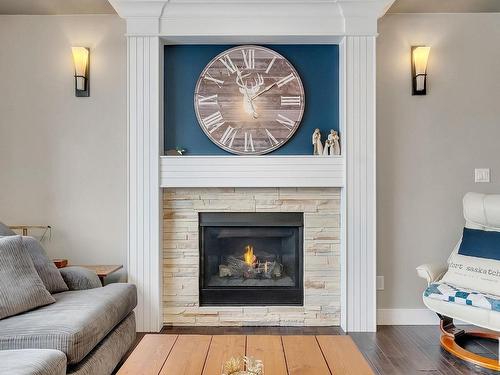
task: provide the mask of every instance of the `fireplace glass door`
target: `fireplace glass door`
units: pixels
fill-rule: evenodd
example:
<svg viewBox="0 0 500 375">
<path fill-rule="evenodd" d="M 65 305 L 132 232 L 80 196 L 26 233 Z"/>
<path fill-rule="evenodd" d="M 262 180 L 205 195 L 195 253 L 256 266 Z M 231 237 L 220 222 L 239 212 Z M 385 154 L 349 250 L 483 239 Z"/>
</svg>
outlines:
<svg viewBox="0 0 500 375">
<path fill-rule="evenodd" d="M 200 305 L 303 305 L 302 271 L 303 213 L 200 213 Z"/>
</svg>

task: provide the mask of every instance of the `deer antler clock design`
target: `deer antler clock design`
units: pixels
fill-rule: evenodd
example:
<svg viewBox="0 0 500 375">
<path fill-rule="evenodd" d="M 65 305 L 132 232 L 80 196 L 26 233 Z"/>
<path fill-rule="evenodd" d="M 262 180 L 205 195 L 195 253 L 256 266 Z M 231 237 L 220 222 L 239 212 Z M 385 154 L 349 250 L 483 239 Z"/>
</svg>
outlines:
<svg viewBox="0 0 500 375">
<path fill-rule="evenodd" d="M 251 45 L 246 45 L 228 49 L 214 58 L 201 73 L 195 89 L 194 104 L 197 118 L 202 129 L 212 142 L 223 149 L 235 154 L 246 155 L 255 155 L 268 153 L 284 145 L 293 135 L 299 126 L 304 112 L 305 98 L 302 82 L 297 72 L 287 59 L 269 48 Z"/>
</svg>

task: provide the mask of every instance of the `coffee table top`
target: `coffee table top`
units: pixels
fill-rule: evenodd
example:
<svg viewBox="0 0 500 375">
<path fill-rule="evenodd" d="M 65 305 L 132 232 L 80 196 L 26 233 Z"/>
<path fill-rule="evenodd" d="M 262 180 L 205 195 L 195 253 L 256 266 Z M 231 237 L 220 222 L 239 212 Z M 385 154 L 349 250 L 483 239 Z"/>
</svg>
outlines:
<svg viewBox="0 0 500 375">
<path fill-rule="evenodd" d="M 147 334 L 140 342 L 119 370 L 118 375 L 132 374 L 169 375 L 191 375 L 195 374 L 208 375 L 221 375 L 223 364 L 232 357 L 250 356 L 263 361 L 265 375 L 329 375 L 333 374 L 354 375 L 373 375 L 374 373 L 353 341 L 349 336 L 339 335 L 335 336 L 329 335 L 314 336 L 244 335 L 191 335 Z"/>
</svg>

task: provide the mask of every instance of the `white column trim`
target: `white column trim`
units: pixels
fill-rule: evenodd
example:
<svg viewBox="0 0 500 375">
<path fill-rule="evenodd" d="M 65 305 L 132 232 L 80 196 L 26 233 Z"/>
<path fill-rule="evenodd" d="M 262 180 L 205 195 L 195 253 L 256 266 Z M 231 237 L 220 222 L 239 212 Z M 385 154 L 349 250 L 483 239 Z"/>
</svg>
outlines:
<svg viewBox="0 0 500 375">
<path fill-rule="evenodd" d="M 128 111 L 128 232 L 127 260 L 128 281 L 137 286 L 138 302 L 136 310 L 137 331 L 146 332 L 158 332 L 162 326 L 161 315 L 161 232 L 161 193 L 159 181 L 159 167 L 160 153 L 163 148 L 162 144 L 160 120 L 161 109 L 161 65 L 160 40 L 158 36 L 151 37 L 129 36 L 127 41 Z"/>
<path fill-rule="evenodd" d="M 347 36 L 343 48 L 345 55 L 345 94 L 344 98 L 345 120 L 346 194 L 346 281 L 346 331 L 376 331 L 376 163 L 375 70 L 376 63 L 375 48 L 375 36 Z"/>
</svg>

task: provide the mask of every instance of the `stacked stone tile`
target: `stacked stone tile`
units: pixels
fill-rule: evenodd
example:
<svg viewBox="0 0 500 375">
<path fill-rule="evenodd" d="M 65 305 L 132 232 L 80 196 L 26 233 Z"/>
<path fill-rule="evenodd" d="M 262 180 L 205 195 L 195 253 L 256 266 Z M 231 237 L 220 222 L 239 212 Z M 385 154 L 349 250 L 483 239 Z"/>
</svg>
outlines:
<svg viewBox="0 0 500 375">
<path fill-rule="evenodd" d="M 340 188 L 177 188 L 164 190 L 163 277 L 163 316 L 165 325 L 234 326 L 252 325 L 285 326 L 327 326 L 340 324 Z M 304 212 L 304 306 L 300 307 L 200 307 L 198 296 L 199 255 L 198 228 L 198 212 Z"/>
</svg>

